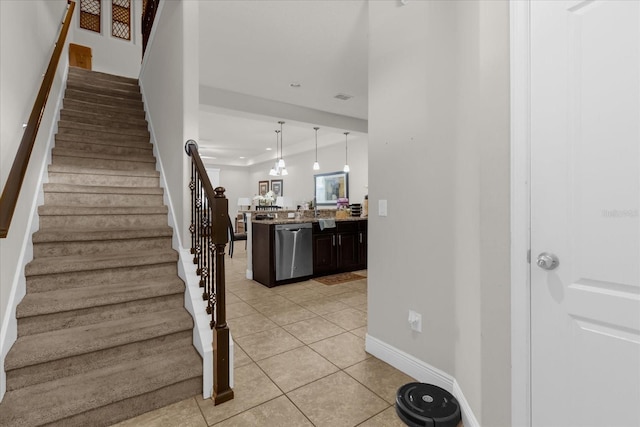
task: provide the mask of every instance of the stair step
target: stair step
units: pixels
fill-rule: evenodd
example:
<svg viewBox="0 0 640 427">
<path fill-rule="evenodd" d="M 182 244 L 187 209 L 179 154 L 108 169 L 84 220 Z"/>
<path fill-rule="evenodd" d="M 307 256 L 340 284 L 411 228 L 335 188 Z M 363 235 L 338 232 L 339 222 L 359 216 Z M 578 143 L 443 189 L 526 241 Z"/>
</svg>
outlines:
<svg viewBox="0 0 640 427">
<path fill-rule="evenodd" d="M 127 171 L 144 169 L 147 170 L 155 170 L 156 162 L 155 158 L 151 156 L 115 155 L 96 153 L 92 154 L 76 150 L 72 150 L 61 148 L 52 148 L 52 163 L 58 165 L 70 165 L 85 168 L 89 168 L 119 170 Z"/>
<path fill-rule="evenodd" d="M 40 229 L 63 228 L 109 228 L 126 229 L 143 227 L 148 228 L 168 226 L 168 209 L 165 205 L 149 206 L 114 207 L 104 206 L 51 206 L 43 205 L 38 208 L 40 220 Z"/>
<path fill-rule="evenodd" d="M 77 150 L 55 147 L 52 150 L 52 156 L 86 158 L 100 160 L 111 160 L 131 162 L 147 163 L 153 165 L 155 165 L 156 160 L 152 154 L 136 155 L 125 155 L 102 153 L 88 153 L 81 150 Z"/>
<path fill-rule="evenodd" d="M 178 253 L 172 250 L 162 250 L 150 251 L 143 254 L 120 253 L 114 254 L 102 254 L 94 256 L 70 256 L 37 258 L 28 263 L 25 267 L 25 273 L 27 277 L 50 274 L 69 273 L 108 269 L 130 267 L 146 265 L 159 264 L 167 262 L 178 262 Z"/>
<path fill-rule="evenodd" d="M 43 186 L 45 206 L 52 207 L 86 206 L 95 207 L 101 206 L 120 207 L 138 207 L 159 206 L 163 204 L 163 189 L 159 187 L 96 186 L 50 183 L 45 183 Z M 106 212 L 96 212 L 103 215 Z M 119 212 L 111 212 L 115 214 Z"/>
<path fill-rule="evenodd" d="M 66 426 L 106 426 L 114 423 L 192 396 L 202 392 L 202 361 L 193 347 L 187 350 L 183 349 L 157 353 L 121 364 L 112 365 L 93 371 L 27 387 L 6 393 L 4 400 L 0 404 L 0 426 L 31 426 L 55 423 Z"/>
<path fill-rule="evenodd" d="M 180 307 L 176 309 L 149 313 L 87 325 L 19 337 L 5 359 L 5 369 L 9 371 L 51 362 L 73 357 L 86 357 L 97 358 L 102 350 L 143 341 L 192 329 L 193 325 L 193 320 L 187 311 Z"/>
<path fill-rule="evenodd" d="M 25 296 L 17 308 L 18 328 L 18 336 L 31 335 L 61 329 L 88 325 L 153 312 L 162 311 L 182 306 L 184 298 L 184 284 L 177 276 L 166 278 L 153 278 L 112 284 L 108 286 L 88 286 L 81 288 L 55 290 L 29 294 Z"/>
<path fill-rule="evenodd" d="M 106 134 L 84 130 L 68 128 L 64 130 L 64 132 L 56 134 L 55 139 L 56 143 L 59 141 L 80 142 L 106 145 L 130 147 L 143 148 L 151 146 L 150 138 L 142 136 L 123 135 L 115 134 Z"/>
<path fill-rule="evenodd" d="M 92 255 L 113 252 L 142 252 L 160 249 L 171 249 L 173 230 L 167 226 L 155 228 L 140 228 L 119 230 L 66 228 L 56 229 L 45 229 L 37 231 L 33 236 L 33 242 L 34 258 L 54 256 L 83 255 Z"/>
<path fill-rule="evenodd" d="M 46 292 L 35 293 L 25 296 L 17 308 L 17 315 L 19 319 L 50 314 L 54 314 L 96 307 L 107 306 L 161 296 L 180 294 L 184 291 L 184 283 L 176 277 L 162 282 L 152 279 L 148 279 L 144 281 L 126 282 L 112 285 L 108 287 L 98 286 L 90 286 L 80 289 L 65 289 Z"/>
<path fill-rule="evenodd" d="M 117 82 L 117 83 L 133 85 L 138 86 L 138 80 L 134 78 L 110 74 L 92 70 L 87 70 L 82 68 L 70 66 L 68 71 L 71 80 L 79 78 L 89 79 L 93 81 L 98 81 Z"/>
<path fill-rule="evenodd" d="M 58 128 L 59 132 L 64 132 L 65 129 L 73 129 L 89 131 L 102 134 L 112 134 L 134 136 L 149 137 L 149 132 L 146 127 L 138 128 L 131 128 L 124 126 L 118 121 L 112 123 L 100 125 L 80 123 L 72 120 L 61 120 L 58 123 Z"/>
<path fill-rule="evenodd" d="M 122 106 L 126 108 L 134 108 L 143 110 L 143 104 L 141 100 L 127 99 L 98 94 L 94 94 L 86 91 L 70 88 L 65 89 L 65 99 L 71 99 L 94 103 L 98 105 L 113 106 Z"/>
<path fill-rule="evenodd" d="M 71 99 L 65 98 L 63 101 L 63 105 L 65 110 L 82 112 L 96 114 L 105 114 L 115 118 L 145 118 L 145 111 L 138 107 L 127 108 L 126 106 L 110 105 L 98 105 L 91 102 L 75 99 Z"/>
<path fill-rule="evenodd" d="M 60 113 L 60 119 L 66 122 L 72 121 L 77 123 L 97 125 L 98 126 L 109 126 L 113 123 L 115 123 L 121 128 L 138 128 L 147 129 L 147 122 L 145 118 L 141 117 L 126 118 L 108 114 L 100 114 L 64 109 L 62 109 Z"/>
<path fill-rule="evenodd" d="M 108 154 L 120 156 L 153 156 L 153 152 L 150 143 L 145 147 L 129 147 L 121 145 L 102 144 L 93 142 L 82 142 L 70 141 L 62 139 L 58 139 L 56 142 L 56 147 L 70 150 L 83 151 L 89 153 L 93 153 Z"/>
<path fill-rule="evenodd" d="M 109 268 L 101 270 L 91 270 L 75 272 L 68 272 L 56 274 L 31 276 L 26 277 L 27 293 L 34 292 L 44 292 L 59 289 L 80 288 L 86 286 L 109 286 L 115 283 L 160 277 L 173 276 L 177 275 L 177 262 L 174 260 L 168 260 L 162 259 L 153 264 L 147 264 L 124 267 Z"/>
<path fill-rule="evenodd" d="M 140 91 L 138 86 L 130 85 L 125 85 L 114 83 L 101 84 L 99 81 L 93 80 L 72 79 L 67 82 L 66 88 L 80 91 L 84 91 L 91 95 L 102 95 L 120 99 L 142 100 Z"/>
<path fill-rule="evenodd" d="M 86 168 L 70 165 L 65 165 L 51 164 L 48 169 L 49 173 L 48 175 L 50 183 L 85 185 L 122 186 L 133 186 L 154 187 L 159 186 L 159 172 L 154 170 L 117 170 Z"/>
<path fill-rule="evenodd" d="M 179 348 L 186 349 L 192 345 L 192 330 L 186 330 L 146 340 L 141 343 L 131 343 L 102 350 L 98 353 L 93 353 L 91 358 L 83 356 L 70 357 L 36 365 L 28 366 L 7 371 L 8 390 L 15 390 L 48 381 L 53 381 L 61 378 L 81 374 L 93 370 L 139 358 L 161 351 L 168 351 Z M 114 310 L 113 319 L 105 318 L 102 322 L 112 320 L 120 313 Z M 173 300 L 171 302 L 175 303 L 177 296 L 172 296 Z M 60 328 L 40 332 L 48 332 L 55 331 Z M 42 320 L 40 324 L 47 326 Z M 150 305 L 149 309 L 156 309 Z M 39 316 L 48 318 L 49 316 Z M 34 335 L 40 333 L 36 331 Z M 95 323 L 102 320 L 98 319 Z"/>
</svg>

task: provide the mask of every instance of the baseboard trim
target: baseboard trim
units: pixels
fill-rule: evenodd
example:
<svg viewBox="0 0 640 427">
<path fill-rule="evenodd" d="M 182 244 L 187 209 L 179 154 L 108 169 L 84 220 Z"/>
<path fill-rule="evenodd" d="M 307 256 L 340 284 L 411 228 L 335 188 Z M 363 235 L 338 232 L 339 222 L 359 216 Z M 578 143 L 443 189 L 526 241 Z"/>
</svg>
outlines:
<svg viewBox="0 0 640 427">
<path fill-rule="evenodd" d="M 57 70 L 62 73 L 62 83 L 56 97 L 49 97 L 55 100 L 54 110 L 52 121 L 49 125 L 45 154 L 39 168 L 39 179 L 36 185 L 36 189 L 29 206 L 29 217 L 27 223 L 27 232 L 23 239 L 17 263 L 18 267 L 14 276 L 8 298 L 7 310 L 0 326 L 0 402 L 6 393 L 6 382 L 5 359 L 9 351 L 17 339 L 17 324 L 16 307 L 26 294 L 26 284 L 25 265 L 33 259 L 33 249 L 32 236 L 39 228 L 38 206 L 44 204 L 43 183 L 48 182 L 48 171 L 47 166 L 51 163 L 52 155 L 52 149 L 55 145 L 55 136 L 57 132 L 60 113 L 66 87 L 68 72 L 68 42 L 64 49 Z M 41 123 L 39 132 L 44 130 L 43 122 Z"/>
<path fill-rule="evenodd" d="M 164 171 L 162 158 L 157 148 L 156 138 L 152 119 L 146 107 L 148 105 L 143 86 L 140 85 L 141 92 L 150 134 L 150 141 L 153 147 L 153 152 L 157 160 L 157 168 L 160 174 L 160 185 L 164 190 L 163 200 L 168 208 L 168 223 L 173 229 L 172 247 L 179 253 L 178 270 L 178 275 L 185 283 L 185 308 L 191 315 L 194 320 L 193 339 L 193 344 L 203 360 L 203 398 L 207 399 L 213 396 L 213 335 L 210 326 L 210 317 L 206 312 L 206 306 L 202 299 L 202 291 L 199 285 L 199 278 L 196 274 L 190 251 L 184 248 L 176 230 L 174 209 Z M 234 343 L 230 338 L 229 361 L 229 376 L 230 386 L 233 387 L 234 381 L 233 360 Z"/>
<path fill-rule="evenodd" d="M 474 415 L 469 404 L 464 395 L 462 390 L 454 377 L 439 369 L 372 336 L 367 333 L 365 343 L 365 347 L 366 351 L 381 360 L 389 364 L 397 369 L 421 382 L 437 385 L 453 394 L 459 402 L 462 414 L 463 423 L 465 427 L 481 427 Z"/>
</svg>

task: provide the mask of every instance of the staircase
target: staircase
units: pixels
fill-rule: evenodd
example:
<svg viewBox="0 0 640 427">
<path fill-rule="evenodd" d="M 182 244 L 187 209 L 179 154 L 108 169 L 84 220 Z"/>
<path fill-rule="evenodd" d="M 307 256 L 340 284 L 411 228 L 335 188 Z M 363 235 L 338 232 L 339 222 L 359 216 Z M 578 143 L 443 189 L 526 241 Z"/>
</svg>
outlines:
<svg viewBox="0 0 640 427">
<path fill-rule="evenodd" d="M 44 185 L 44 204 L 39 207 L 40 228 L 33 236 L 34 259 L 25 268 L 27 294 L 17 308 L 18 338 L 6 357 L 7 392 L 0 406 L 0 426 L 62 425 L 67 426 L 105 426 L 178 401 L 202 393 L 202 361 L 192 344 L 193 320 L 184 308 L 184 284 L 177 276 L 178 254 L 171 248 L 172 236 L 150 142 L 140 92 L 136 80 L 71 67 L 49 172 L 49 182 Z"/>
</svg>

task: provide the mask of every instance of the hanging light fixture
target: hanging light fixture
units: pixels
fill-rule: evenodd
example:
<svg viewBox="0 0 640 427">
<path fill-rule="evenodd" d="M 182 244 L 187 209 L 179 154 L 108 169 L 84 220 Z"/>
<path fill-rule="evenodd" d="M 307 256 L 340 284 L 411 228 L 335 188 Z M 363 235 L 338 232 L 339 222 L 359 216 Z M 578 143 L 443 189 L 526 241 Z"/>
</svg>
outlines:
<svg viewBox="0 0 640 427">
<path fill-rule="evenodd" d="M 278 164 L 278 165 L 280 169 L 280 173 L 283 177 L 284 176 L 288 175 L 288 171 L 287 171 L 285 162 L 283 158 L 283 136 L 282 125 L 286 122 L 282 121 L 279 121 L 280 127 L 280 158 Z"/>
<path fill-rule="evenodd" d="M 320 168 L 318 161 L 317 150 L 317 133 L 319 129 L 319 127 L 314 127 L 315 133 L 315 161 L 313 165 L 313 170 L 319 170 Z"/>
<path fill-rule="evenodd" d="M 349 133 L 350 132 L 344 132 L 345 136 L 345 165 L 343 169 L 344 172 L 349 172 L 350 170 L 348 163 L 348 152 L 347 137 Z"/>
<path fill-rule="evenodd" d="M 276 134 L 276 160 L 274 165 L 269 172 L 270 177 L 271 176 L 277 176 L 279 175 L 278 156 L 278 135 L 280 131 L 279 130 L 275 130 Z"/>
<path fill-rule="evenodd" d="M 279 160 L 278 165 L 281 168 L 285 168 L 286 166 L 285 162 L 283 158 L 283 138 L 282 125 L 286 122 L 282 121 L 279 121 L 280 127 L 280 145 L 281 147 L 280 152 L 280 156 Z"/>
</svg>

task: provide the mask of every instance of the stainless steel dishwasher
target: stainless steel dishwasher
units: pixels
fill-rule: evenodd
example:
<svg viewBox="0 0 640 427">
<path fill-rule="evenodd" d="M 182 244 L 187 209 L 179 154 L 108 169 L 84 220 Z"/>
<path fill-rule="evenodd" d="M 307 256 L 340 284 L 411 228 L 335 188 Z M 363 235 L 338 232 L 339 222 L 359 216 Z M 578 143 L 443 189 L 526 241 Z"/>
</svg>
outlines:
<svg viewBox="0 0 640 427">
<path fill-rule="evenodd" d="M 275 243 L 276 251 L 275 255 L 276 273 L 276 281 L 312 275 L 313 271 L 312 252 L 312 223 L 297 223 L 295 224 L 279 224 L 275 226 Z"/>
</svg>

